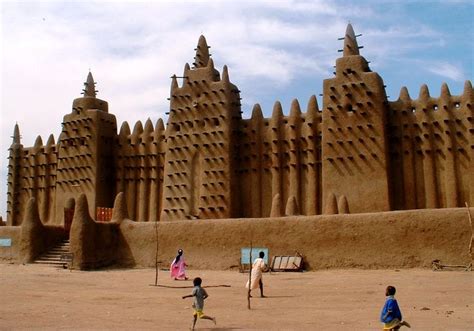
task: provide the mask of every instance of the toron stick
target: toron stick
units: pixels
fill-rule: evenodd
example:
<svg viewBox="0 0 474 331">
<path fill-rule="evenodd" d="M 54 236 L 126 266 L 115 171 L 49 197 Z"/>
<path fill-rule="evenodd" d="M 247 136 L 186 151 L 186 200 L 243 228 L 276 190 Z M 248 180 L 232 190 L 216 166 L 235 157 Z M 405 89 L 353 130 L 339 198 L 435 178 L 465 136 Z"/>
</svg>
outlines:
<svg viewBox="0 0 474 331">
<path fill-rule="evenodd" d="M 250 302 L 251 302 L 250 297 L 251 299 L 251 294 L 250 296 L 251 290 L 251 285 L 252 265 L 252 238 L 250 241 L 250 245 L 249 262 L 249 283 L 247 295 L 248 304 L 248 308 L 250 311 L 251 307 Z"/>
<path fill-rule="evenodd" d="M 158 280 L 158 251 L 159 247 L 158 236 L 158 223 L 156 219 L 155 222 L 155 229 L 156 245 L 155 262 L 155 266 L 156 270 L 155 275 L 155 286 L 157 286 Z"/>
</svg>

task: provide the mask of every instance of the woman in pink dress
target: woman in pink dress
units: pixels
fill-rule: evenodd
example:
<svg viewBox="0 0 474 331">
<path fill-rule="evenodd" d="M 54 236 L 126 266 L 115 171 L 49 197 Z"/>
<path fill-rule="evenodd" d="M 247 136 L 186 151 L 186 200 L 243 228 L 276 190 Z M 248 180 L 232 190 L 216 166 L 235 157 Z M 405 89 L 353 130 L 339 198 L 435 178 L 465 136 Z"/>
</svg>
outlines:
<svg viewBox="0 0 474 331">
<path fill-rule="evenodd" d="M 179 249 L 176 257 L 173 261 L 170 268 L 170 272 L 171 278 L 174 278 L 174 280 L 186 280 L 188 279 L 185 274 L 185 269 L 187 266 L 184 259 L 183 254 L 183 250 Z"/>
</svg>

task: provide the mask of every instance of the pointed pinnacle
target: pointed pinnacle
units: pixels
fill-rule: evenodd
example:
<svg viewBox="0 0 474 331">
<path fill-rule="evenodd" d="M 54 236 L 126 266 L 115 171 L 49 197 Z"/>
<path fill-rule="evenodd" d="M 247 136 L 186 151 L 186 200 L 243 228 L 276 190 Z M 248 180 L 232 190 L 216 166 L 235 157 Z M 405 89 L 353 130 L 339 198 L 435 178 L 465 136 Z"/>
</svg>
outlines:
<svg viewBox="0 0 474 331">
<path fill-rule="evenodd" d="M 448 99 L 451 95 L 449 88 L 447 84 L 448 83 L 443 82 L 442 86 L 441 87 L 440 97 L 448 97 Z"/>
<path fill-rule="evenodd" d="M 402 101 L 409 101 L 411 100 L 407 87 L 403 86 L 400 91 L 399 97 L 398 99 Z"/>
<path fill-rule="evenodd" d="M 461 96 L 461 102 L 466 105 L 472 105 L 473 101 L 473 95 L 474 93 L 471 81 L 470 80 L 466 80 L 464 86 L 463 93 Z M 469 106 L 467 107 L 471 107 L 473 106 Z"/>
<path fill-rule="evenodd" d="M 55 135 L 51 134 L 50 135 L 48 138 L 46 146 L 50 147 L 51 146 L 55 144 L 54 136 Z"/>
<path fill-rule="evenodd" d="M 84 97 L 96 97 L 95 83 L 91 72 L 89 72 L 87 78 L 86 82 L 84 83 L 85 89 L 84 87 L 83 93 Z"/>
<path fill-rule="evenodd" d="M 293 99 L 291 105 L 290 109 L 290 113 L 289 118 L 293 121 L 299 119 L 301 116 L 301 110 L 299 102 L 297 99 Z"/>
<path fill-rule="evenodd" d="M 419 95 L 419 99 L 424 100 L 426 100 L 430 98 L 430 95 L 428 87 L 426 84 L 423 84 L 420 89 Z"/>
<path fill-rule="evenodd" d="M 124 121 L 121 126 L 119 136 L 128 137 L 131 133 L 130 127 L 127 121 Z"/>
<path fill-rule="evenodd" d="M 19 127 L 17 123 L 16 123 L 14 127 L 14 130 L 12 138 L 13 138 L 13 143 L 16 144 L 20 144 L 21 142 L 21 138 L 19 130 Z"/>
<path fill-rule="evenodd" d="M 152 122 L 150 118 L 149 117 L 145 123 L 144 133 L 147 134 L 151 134 L 154 130 Z"/>
<path fill-rule="evenodd" d="M 276 101 L 274 104 L 272 114 L 270 121 L 270 126 L 274 127 L 278 127 L 280 124 L 281 119 L 283 116 L 283 112 L 282 107 L 280 101 Z"/>
<path fill-rule="evenodd" d="M 183 73 L 183 77 L 187 77 L 188 73 L 189 69 L 190 71 L 190 67 L 189 63 L 186 63 L 184 67 Z"/>
<path fill-rule="evenodd" d="M 309 100 L 308 103 L 307 107 L 307 111 L 308 113 L 316 111 L 316 113 L 319 109 L 317 99 L 315 95 L 312 95 Z"/>
<path fill-rule="evenodd" d="M 179 87 L 178 84 L 176 75 L 173 75 L 172 78 L 171 88 L 171 92 L 172 92 Z"/>
<path fill-rule="evenodd" d="M 224 65 L 222 75 L 222 81 L 225 83 L 230 83 L 229 75 L 228 70 L 228 69 L 227 65 Z"/>
<path fill-rule="evenodd" d="M 263 115 L 260 104 L 256 103 L 253 107 L 251 118 L 254 119 L 263 119 Z"/>
<path fill-rule="evenodd" d="M 35 141 L 34 146 L 35 148 L 40 147 L 42 147 L 43 146 L 43 142 L 41 137 L 42 136 L 38 135 Z"/>
<path fill-rule="evenodd" d="M 463 95 L 471 95 L 471 97 L 473 93 L 473 89 L 472 84 L 470 80 L 466 80 L 464 84 Z"/>
<path fill-rule="evenodd" d="M 160 131 L 161 129 L 161 131 L 165 129 L 164 123 L 162 119 L 160 118 L 159 118 L 156 123 L 155 126 L 155 131 Z"/>
<path fill-rule="evenodd" d="M 137 121 L 134 127 L 132 134 L 133 135 L 137 136 L 143 133 L 143 126 L 141 121 Z"/>
<path fill-rule="evenodd" d="M 345 35 L 344 40 L 343 56 L 359 55 L 359 48 L 353 28 L 350 22 L 347 26 Z"/>
<path fill-rule="evenodd" d="M 198 68 L 207 66 L 209 59 L 209 52 L 207 43 L 205 38 L 202 34 L 199 39 L 198 44 L 196 50 L 196 56 L 194 57 L 195 61 L 195 67 Z"/>
</svg>

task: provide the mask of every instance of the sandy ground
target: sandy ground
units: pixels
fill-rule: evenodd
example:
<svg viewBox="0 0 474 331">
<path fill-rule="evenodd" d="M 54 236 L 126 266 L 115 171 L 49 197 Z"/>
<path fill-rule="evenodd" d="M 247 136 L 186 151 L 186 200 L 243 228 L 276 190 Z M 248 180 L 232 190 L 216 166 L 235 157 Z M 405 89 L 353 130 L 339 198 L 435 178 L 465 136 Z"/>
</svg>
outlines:
<svg viewBox="0 0 474 331">
<path fill-rule="evenodd" d="M 388 283 L 397 287 L 397 296 L 404 318 L 411 323 L 413 330 L 473 330 L 474 281 L 473 272 L 417 270 L 405 270 L 333 270 L 299 273 L 273 273 L 264 275 L 266 298 L 259 298 L 256 292 L 251 302 L 251 310 L 247 309 L 246 291 L 244 287 L 248 275 L 233 271 L 188 270 L 188 277 L 201 276 L 210 296 L 206 301 L 204 312 L 217 318 L 217 326 L 207 320 L 198 320 L 197 330 L 380 330 L 379 313 L 385 300 L 384 290 Z M 151 269 L 110 270 L 87 272 L 65 270 L 47 266 L 2 264 L 0 268 L 0 330 L 38 329 L 45 330 L 187 330 L 192 318 L 191 299 L 182 300 L 181 296 L 191 293 L 192 281 L 171 281 L 166 271 L 160 271 L 158 283 L 170 287 L 154 287 L 155 271 Z"/>
</svg>

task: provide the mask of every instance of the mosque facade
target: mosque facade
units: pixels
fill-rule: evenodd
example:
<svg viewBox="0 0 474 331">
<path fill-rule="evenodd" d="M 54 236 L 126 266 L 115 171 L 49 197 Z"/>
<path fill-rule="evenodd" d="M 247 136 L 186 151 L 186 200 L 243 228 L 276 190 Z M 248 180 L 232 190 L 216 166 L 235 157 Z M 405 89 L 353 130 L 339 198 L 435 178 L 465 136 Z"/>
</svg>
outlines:
<svg viewBox="0 0 474 331">
<path fill-rule="evenodd" d="M 123 192 L 131 219 L 139 222 L 176 221 L 190 219 L 261 218 L 291 215 L 309 215 L 359 213 L 374 213 L 397 210 L 463 207 L 465 202 L 474 205 L 473 116 L 473 89 L 470 81 L 466 81 L 462 95 L 452 96 L 447 85 L 443 83 L 439 98 L 431 97 L 426 85 L 422 86 L 417 99 L 412 99 L 404 86 L 397 101 L 388 101 L 382 78 L 370 69 L 368 61 L 361 55 L 353 27 L 349 24 L 346 31 L 342 56 L 336 60 L 334 77 L 323 81 L 323 106 L 319 107 L 316 97 L 312 96 L 304 107 L 295 99 L 286 116 L 279 101 L 275 103 L 271 117 L 265 118 L 259 105 L 254 105 L 250 119 L 242 118 L 240 91 L 230 80 L 228 69 L 225 65 L 221 73 L 215 68 L 204 37 L 200 36 L 193 66 L 185 65 L 180 86 L 177 76 L 172 77 L 168 120 L 165 127 L 163 120 L 138 122 L 131 128 L 126 121 L 118 128 L 115 116 L 109 111 L 107 102 L 97 98 L 94 79 L 89 72 L 82 97 L 73 100 L 72 112 L 64 116 L 61 132 L 56 143 L 52 134 L 44 144 L 40 136 L 31 148 L 21 144 L 19 127 L 15 126 L 12 144 L 9 151 L 7 225 L 21 225 L 25 212 L 23 208 L 31 197 L 37 200 L 40 219 L 46 224 L 70 224 L 74 210 L 74 202 L 81 193 L 86 195 L 91 216 L 106 219 L 119 192 Z"/>
</svg>

